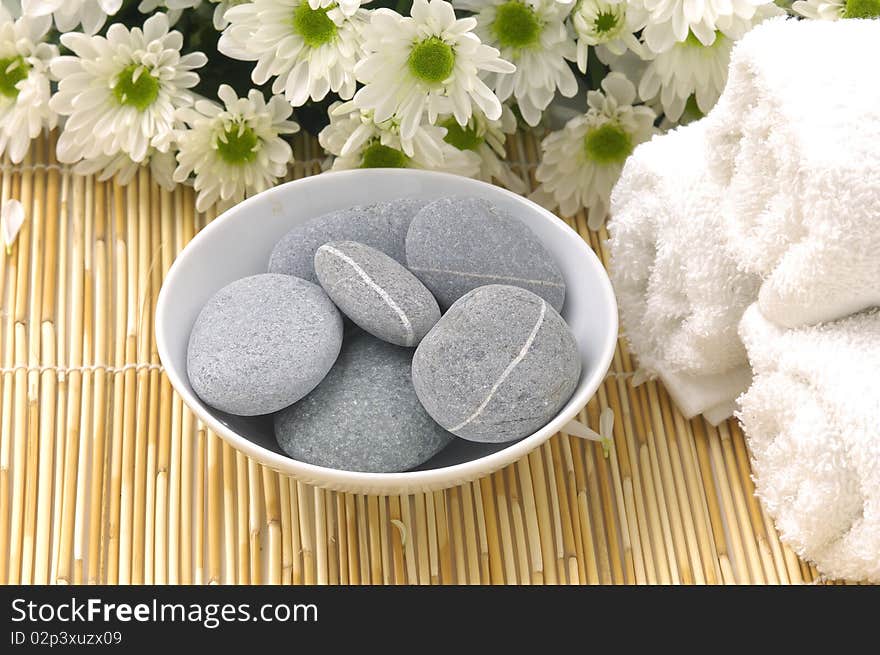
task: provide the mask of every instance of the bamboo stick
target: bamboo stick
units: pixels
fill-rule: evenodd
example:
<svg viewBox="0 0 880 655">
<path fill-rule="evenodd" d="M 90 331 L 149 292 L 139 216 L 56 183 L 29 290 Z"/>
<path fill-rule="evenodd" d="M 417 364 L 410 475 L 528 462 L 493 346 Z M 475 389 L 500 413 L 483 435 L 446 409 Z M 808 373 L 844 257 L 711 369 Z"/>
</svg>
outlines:
<svg viewBox="0 0 880 655">
<path fill-rule="evenodd" d="M 569 583 L 583 585 L 586 581 L 586 572 L 582 533 L 577 506 L 577 488 L 575 479 L 573 457 L 571 449 L 571 438 L 560 434 L 559 441 L 559 462 L 554 461 L 558 483 L 565 488 L 565 511 L 567 515 L 571 533 L 570 537 L 573 551 L 569 559 Z"/>
<path fill-rule="evenodd" d="M 728 554 L 727 543 L 724 533 L 721 511 L 714 482 L 712 478 L 712 466 L 709 453 L 708 437 L 706 433 L 705 422 L 699 417 L 690 422 L 695 434 L 695 444 L 704 488 L 712 491 L 706 495 L 714 543 L 724 584 L 735 584 L 736 581 Z"/>
<path fill-rule="evenodd" d="M 325 495 L 325 503 L 327 538 L 327 551 L 328 585 L 339 585 L 340 571 L 338 545 L 338 540 L 336 534 L 336 528 L 339 524 L 336 518 L 335 513 L 337 492 L 327 492 Z M 388 575 L 388 567 L 385 565 L 385 574 Z M 380 521 L 383 517 L 380 513 Z"/>
<path fill-rule="evenodd" d="M 57 351 L 55 321 L 55 276 L 50 273 L 57 249 L 57 222 L 54 217 L 46 219 L 46 174 L 35 175 L 33 214 L 33 221 L 40 231 L 34 230 L 35 246 L 32 263 L 34 280 L 40 281 L 32 287 L 31 318 L 39 327 L 40 335 L 38 345 L 31 343 L 31 349 L 37 353 L 37 361 L 43 370 L 35 374 L 39 392 L 34 401 L 33 414 L 38 417 L 38 430 L 31 433 L 38 436 L 37 493 L 33 497 L 36 507 L 36 528 L 34 542 L 33 583 L 46 585 L 49 581 L 53 540 L 52 532 L 53 496 L 60 493 L 54 485 L 55 475 L 55 443 L 56 435 L 55 414 L 57 398 L 57 374 L 50 369 L 57 364 Z M 45 136 L 41 136 L 36 143 L 45 162 L 43 151 Z M 80 233 L 80 249 L 83 237 Z M 57 200 L 57 187 L 54 191 Z"/>
<path fill-rule="evenodd" d="M 236 577 L 239 584 L 250 584 L 250 560 L 249 502 L 247 493 L 249 489 L 248 470 L 248 460 L 240 450 L 235 453 L 236 475 L 236 532 L 238 564 Z"/>
<path fill-rule="evenodd" d="M 327 584 L 328 578 L 327 533 L 327 523 L 324 497 L 325 490 L 318 488 L 313 489 L 313 509 L 315 521 L 315 552 L 316 580 L 317 584 Z"/>
<path fill-rule="evenodd" d="M 451 530 L 454 553 L 455 583 L 459 585 L 466 585 L 468 580 L 463 529 L 463 516 L 461 506 L 460 495 L 458 487 L 453 487 L 449 490 L 448 511 L 451 523 Z"/>
<path fill-rule="evenodd" d="M 776 571 L 774 560 L 760 508 L 751 476 L 747 451 L 743 434 L 737 422 L 731 421 L 730 426 L 731 436 L 742 493 L 748 510 L 749 524 L 756 541 L 761 563 L 766 581 L 771 584 L 779 584 L 779 577 Z"/>
<path fill-rule="evenodd" d="M 680 579 L 682 583 L 690 585 L 694 583 L 694 574 L 688 558 L 688 546 L 682 516 L 683 506 L 679 505 L 673 470 L 668 448 L 668 435 L 656 383 L 647 385 L 648 397 L 651 409 L 651 418 L 654 428 L 656 457 L 660 480 L 663 487 L 672 539 L 672 550 L 670 554 L 674 557 L 676 577 Z"/>
<path fill-rule="evenodd" d="M 415 551 L 415 536 L 414 525 L 411 514 L 411 508 L 412 504 L 410 496 L 405 496 L 400 498 L 401 508 L 401 519 L 404 530 L 404 546 L 406 570 L 406 584 L 416 584 L 418 580 L 417 565 Z"/>
<path fill-rule="evenodd" d="M 291 524 L 291 548 L 293 557 L 292 578 L 292 584 L 303 584 L 302 544 L 299 527 L 300 529 L 301 519 L 299 513 L 297 493 L 297 482 L 292 478 L 285 480 L 289 490 L 290 502 Z"/>
<path fill-rule="evenodd" d="M 221 522 L 224 516 L 223 487 L 222 447 L 219 438 L 212 431 L 207 432 L 207 483 L 208 487 L 207 500 L 207 531 L 208 551 L 207 584 L 221 584 L 222 559 Z"/>
<path fill-rule="evenodd" d="M 25 455 L 24 468 L 18 470 L 26 481 L 24 489 L 20 551 L 17 559 L 21 562 L 20 580 L 22 584 L 30 584 L 33 579 L 33 569 L 38 473 L 38 444 L 39 415 L 38 396 L 39 374 L 37 368 L 39 361 L 39 302 L 28 303 L 28 292 L 35 298 L 40 297 L 41 277 L 38 273 L 39 267 L 34 265 L 41 250 L 42 234 L 42 221 L 35 216 L 35 206 L 40 203 L 33 173 L 26 171 L 23 176 L 22 191 L 22 202 L 30 217 L 26 223 L 30 228 L 29 239 L 24 241 L 25 264 L 20 265 L 19 273 L 23 275 L 27 286 L 18 288 L 17 327 L 21 326 L 20 334 L 16 335 L 17 347 L 21 336 L 19 361 L 28 367 L 22 383 L 21 404 L 17 406 L 16 415 L 21 417 L 17 432 Z M 19 239 L 26 235 L 20 234 Z"/>
<path fill-rule="evenodd" d="M 147 557 L 146 534 L 146 483 L 148 462 L 147 457 L 149 421 L 150 371 L 145 367 L 137 367 L 134 371 L 134 412 L 130 425 L 134 441 L 133 454 L 133 473 L 131 477 L 131 496 L 130 579 L 133 584 L 143 584 Z M 130 186 L 136 193 L 137 265 L 136 269 L 134 314 L 135 356 L 128 362 L 138 364 L 149 361 L 152 318 L 150 299 L 151 271 L 151 232 L 150 227 L 151 207 L 149 169 L 143 166 L 138 169 L 137 182 L 132 182 Z"/>
<path fill-rule="evenodd" d="M 698 464 L 693 443 L 694 437 L 689 425 L 679 413 L 675 411 L 674 418 L 676 425 L 676 433 L 681 437 L 677 440 L 690 508 L 690 515 L 693 521 L 699 552 L 699 558 L 705 578 L 706 584 L 717 584 L 721 579 L 721 573 L 710 532 L 710 520 L 705 495 L 697 470 Z"/>
<path fill-rule="evenodd" d="M 554 560 L 557 576 L 557 581 L 561 584 L 565 584 L 569 578 L 565 559 L 566 551 L 566 546 L 564 542 L 564 527 L 561 512 L 561 505 L 559 501 L 558 488 L 555 482 L 553 467 L 553 455 L 551 442 L 546 440 L 538 450 L 544 465 L 545 482 L 549 498 L 549 512 L 553 530 Z"/>
<path fill-rule="evenodd" d="M 415 533 L 417 536 L 419 546 L 418 559 L 418 585 L 427 585 L 431 583 L 430 566 L 430 558 L 427 529 L 427 519 L 424 494 L 414 494 L 413 499 L 415 514 Z"/>
<path fill-rule="evenodd" d="M 467 580 L 468 584 L 479 584 L 480 580 L 480 569 L 476 530 L 475 515 L 473 504 L 473 498 L 470 485 L 465 483 L 458 488 L 461 495 L 462 512 L 464 519 L 464 528 L 465 542 L 467 557 Z"/>
<path fill-rule="evenodd" d="M 492 584 L 503 584 L 505 580 L 502 554 L 501 556 L 500 538 L 498 532 L 498 520 L 491 476 L 484 476 L 479 482 L 482 500 L 483 514 L 486 527 L 486 535 L 488 556 L 489 580 Z"/>
<path fill-rule="evenodd" d="M 126 529 L 123 518 L 125 499 L 123 495 L 124 478 L 128 460 L 125 452 L 131 450 L 131 439 L 124 438 L 128 421 L 126 415 L 126 375 L 122 368 L 133 353 L 128 327 L 134 322 L 128 319 L 131 312 L 128 307 L 128 298 L 133 297 L 131 279 L 136 264 L 130 261 L 130 252 L 128 242 L 132 237 L 128 224 L 133 218 L 133 212 L 129 212 L 129 220 L 126 220 L 126 192 L 115 180 L 113 184 L 114 200 L 114 220 L 116 245 L 115 276 L 115 300 L 116 312 L 114 328 L 115 351 L 114 356 L 114 379 L 112 412 L 113 422 L 111 482 L 107 556 L 107 583 L 114 584 L 127 581 L 130 562 L 124 563 L 122 540 Z"/>
<path fill-rule="evenodd" d="M 511 513 L 516 553 L 517 557 L 518 579 L 519 584 L 531 585 L 531 571 L 528 545 L 526 537 L 522 507 L 517 479 L 516 465 L 510 465 L 504 469 L 509 504 Z"/>
<path fill-rule="evenodd" d="M 512 533 L 507 500 L 507 493 L 503 471 L 497 471 L 492 475 L 494 492 L 495 493 L 493 501 L 497 507 L 497 516 L 499 527 L 500 546 L 502 551 L 504 576 L 504 584 L 517 584 L 518 580 L 514 550 L 514 542 Z M 452 576 L 444 575 L 445 580 L 450 580 Z M 446 530 L 444 513 L 443 529 Z M 449 553 L 448 546 L 445 552 Z"/>
<path fill-rule="evenodd" d="M 348 568 L 348 535 L 346 523 L 345 504 L 345 495 L 341 492 L 336 492 L 333 497 L 335 505 L 337 544 L 337 555 L 339 570 L 339 574 L 338 578 L 339 584 L 346 585 L 351 584 L 350 575 Z"/>
<path fill-rule="evenodd" d="M 389 501 L 389 521 L 393 527 L 391 531 L 391 547 L 393 567 L 393 583 L 399 585 L 406 583 L 406 575 L 404 559 L 404 551 L 405 527 L 402 522 L 401 501 L 401 496 L 390 496 Z M 344 538 L 345 532 L 340 529 L 340 537 Z M 345 576 L 341 576 L 343 584 L 345 583 Z M 463 584 L 460 579 L 458 584 Z M 456 558 L 456 562 L 462 561 Z"/>
<path fill-rule="evenodd" d="M 315 557 L 314 550 L 314 542 L 308 521 L 308 502 L 305 485 L 297 480 L 296 485 L 296 492 L 298 507 L 301 546 L 303 563 L 303 583 L 308 585 L 316 583 Z"/>
<path fill-rule="evenodd" d="M 94 386 L 95 372 L 87 367 L 82 374 L 80 409 L 74 495 L 72 513 L 73 525 L 70 529 L 70 543 L 65 544 L 63 535 L 59 540 L 59 550 L 63 553 L 56 556 L 57 564 L 52 573 L 51 580 L 71 579 L 74 584 L 82 584 L 86 576 L 85 563 L 87 547 L 86 543 L 89 512 L 90 465 L 93 448 L 92 444 L 94 417 Z M 94 179 L 88 179 L 87 183 L 83 263 L 82 345 L 81 363 L 91 365 L 95 360 L 95 291 L 96 187 Z M 72 362 L 74 358 L 65 356 L 64 340 L 65 324 L 61 317 L 66 315 L 66 292 L 62 290 L 58 295 L 57 308 L 59 335 L 58 361 Z M 67 213 L 66 200 L 69 175 L 65 173 L 61 191 L 60 234 L 60 251 L 66 251 L 67 231 Z M 59 427 L 69 405 L 65 393 L 59 391 L 57 420 Z M 68 382 L 66 373 L 59 372 L 59 389 Z M 60 473 L 61 481 L 56 488 L 63 486 L 65 475 L 63 468 Z M 72 564 L 73 570 L 64 575 L 64 569 Z M 92 511 L 101 515 L 99 507 Z M 65 527 L 59 526 L 58 531 L 63 532 Z M 68 496 L 65 490 L 64 503 Z M 61 290 L 65 285 L 59 284 Z"/>
<path fill-rule="evenodd" d="M 357 516 L 355 504 L 355 498 L 352 494 L 344 493 L 346 542 L 348 547 L 347 560 L 347 566 L 351 584 L 361 584 L 362 582 L 358 543 L 357 524 Z M 412 535 L 411 528 L 407 527 L 410 531 L 409 534 Z M 408 503 L 405 510 L 408 510 Z"/>
<path fill-rule="evenodd" d="M 85 457 L 80 458 L 80 449 L 85 456 L 86 448 L 80 446 L 80 440 L 88 429 L 88 412 L 83 410 L 87 397 L 83 397 L 83 374 L 78 368 L 83 364 L 84 318 L 88 312 L 85 306 L 86 282 L 86 250 L 90 250 L 87 239 L 93 236 L 89 224 L 92 219 L 93 196 L 90 179 L 85 181 L 85 190 L 82 179 L 74 184 L 72 222 L 71 279 L 69 294 L 66 289 L 62 292 L 70 298 L 71 323 L 67 383 L 66 424 L 59 445 L 59 458 L 63 458 L 63 485 L 59 491 L 62 522 L 60 528 L 59 563 L 57 570 L 57 581 L 67 583 L 75 581 L 69 566 L 73 557 L 74 529 L 77 504 L 77 492 L 85 484 L 79 480 L 80 471 L 85 478 Z"/>
<path fill-rule="evenodd" d="M 354 503 L 356 522 L 357 537 L 356 542 L 358 548 L 357 555 L 361 576 L 361 583 L 368 584 L 371 578 L 369 555 L 369 538 L 367 534 L 367 515 L 365 499 L 363 495 L 358 494 L 354 498 Z"/>
<path fill-rule="evenodd" d="M 578 439 L 571 443 L 573 467 L 576 490 L 578 519 L 584 551 L 585 560 L 584 564 L 585 576 L 583 581 L 587 584 L 593 585 L 601 583 L 598 564 L 588 501 L 588 485 L 585 462 L 586 457 L 583 446 L 582 441 Z"/>
<path fill-rule="evenodd" d="M 279 475 L 278 480 L 281 523 L 282 552 L 281 565 L 281 584 L 288 585 L 292 584 L 293 572 L 292 532 L 294 528 L 291 524 L 291 495 L 289 481 L 284 475 Z M 225 523 L 227 531 L 231 532 L 232 522 L 227 511 Z M 227 558 L 229 545 L 227 543 Z M 224 443 L 224 447 L 229 445 Z"/>
<path fill-rule="evenodd" d="M 281 524 L 281 585 L 288 585 L 292 584 L 293 572 L 292 537 L 290 495 L 290 488 L 287 477 L 278 474 L 279 504 Z M 227 516 L 226 524 L 230 523 Z"/>
<path fill-rule="evenodd" d="M 382 562 L 381 553 L 380 532 L 382 528 L 379 522 L 379 498 L 373 494 L 365 498 L 366 508 L 367 533 L 368 537 L 365 543 L 368 547 L 368 557 L 370 577 L 370 584 L 377 585 L 382 583 Z"/>
<path fill-rule="evenodd" d="M 587 495 L 590 514 L 590 522 L 593 528 L 592 536 L 597 568 L 598 580 L 599 584 L 611 584 L 613 581 L 605 521 L 602 515 L 602 503 L 600 487 L 595 459 L 595 449 L 585 442 L 580 444 L 583 455 L 585 480 L 587 487 Z"/>
<path fill-rule="evenodd" d="M 193 522 L 193 576 L 192 580 L 194 584 L 205 584 L 205 496 L 206 442 L 207 438 L 206 429 L 201 420 L 197 419 L 196 423 L 197 427 L 195 437 L 196 446 L 194 479 Z"/>
<path fill-rule="evenodd" d="M 157 517 L 155 513 L 159 439 L 160 439 L 160 403 L 162 383 L 159 368 L 158 348 L 154 334 L 148 339 L 149 355 L 148 390 L 149 389 L 148 409 L 145 482 L 144 497 L 144 515 L 145 527 L 144 532 L 143 579 L 146 584 L 152 584 L 155 580 L 155 558 Z M 149 221 L 150 241 L 149 276 L 149 324 L 147 328 L 151 334 L 163 275 L 162 262 L 161 227 L 161 215 L 159 186 L 150 178 L 150 217 Z"/>
<path fill-rule="evenodd" d="M 237 493 L 235 452 L 230 444 L 222 441 L 222 501 L 224 518 L 223 523 L 224 532 L 223 537 L 223 576 L 222 583 L 227 584 L 239 584 L 237 561 L 236 538 L 237 515 L 236 499 Z M 287 499 L 287 512 L 289 517 L 289 487 L 286 480 L 281 485 Z"/>
<path fill-rule="evenodd" d="M 480 550 L 480 576 L 479 580 L 480 584 L 489 584 L 490 580 L 488 540 L 483 507 L 481 489 L 478 482 L 471 483 L 472 487 L 474 502 L 474 506 L 476 513 L 476 524 Z"/>
<path fill-rule="evenodd" d="M 8 584 L 12 577 L 18 578 L 18 574 L 13 575 L 11 571 L 10 534 L 10 523 L 5 517 L 14 518 L 10 507 L 13 483 L 17 485 L 15 478 L 15 470 L 10 471 L 10 462 L 12 457 L 13 427 L 13 389 L 14 375 L 12 368 L 15 362 L 16 300 L 19 243 L 17 240 L 10 249 L 0 249 L 0 255 L 3 259 L 2 270 L 2 294 L 3 302 L 0 317 L 3 326 L 2 353 L 2 410 L 0 414 L 0 517 L 4 517 L 0 522 L 0 584 Z M 3 157 L 2 182 L 0 189 L 3 203 L 20 195 L 20 176 L 9 171 L 8 157 Z"/>
<path fill-rule="evenodd" d="M 278 480 L 277 474 L 261 466 L 261 476 L 263 484 L 263 492 L 265 507 L 265 519 L 268 565 L 267 570 L 266 583 L 276 585 L 281 583 L 281 521 L 279 501 Z"/>
</svg>

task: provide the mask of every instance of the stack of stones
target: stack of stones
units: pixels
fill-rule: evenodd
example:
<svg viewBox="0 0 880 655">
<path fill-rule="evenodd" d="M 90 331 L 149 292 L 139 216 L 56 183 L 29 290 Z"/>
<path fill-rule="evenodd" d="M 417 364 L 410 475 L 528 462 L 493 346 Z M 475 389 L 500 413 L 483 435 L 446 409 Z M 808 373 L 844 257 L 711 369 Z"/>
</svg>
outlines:
<svg viewBox="0 0 880 655">
<path fill-rule="evenodd" d="M 245 416 L 273 414 L 277 443 L 291 458 L 325 467 L 364 472 L 399 472 L 424 464 L 456 438 L 480 442 L 506 442 L 523 438 L 545 425 L 569 399 L 579 379 L 581 366 L 574 335 L 559 313 L 566 297 L 563 277 L 549 253 L 521 221 L 479 198 L 453 198 L 433 201 L 406 199 L 331 212 L 293 229 L 274 248 L 266 273 L 232 282 L 212 297 L 196 319 L 188 345 L 187 368 L 192 387 L 204 402 L 224 412 Z"/>
</svg>

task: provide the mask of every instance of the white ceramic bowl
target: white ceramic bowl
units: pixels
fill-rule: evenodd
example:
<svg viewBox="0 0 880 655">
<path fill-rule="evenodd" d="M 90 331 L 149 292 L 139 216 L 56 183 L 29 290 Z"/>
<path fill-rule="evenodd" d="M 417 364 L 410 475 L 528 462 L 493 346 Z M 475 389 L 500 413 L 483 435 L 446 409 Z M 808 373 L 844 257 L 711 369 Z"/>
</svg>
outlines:
<svg viewBox="0 0 880 655">
<path fill-rule="evenodd" d="M 615 298 L 603 265 L 579 235 L 556 216 L 518 195 L 486 183 L 447 174 L 401 169 L 367 169 L 322 174 L 281 185 L 240 203 L 213 221 L 186 246 L 171 268 L 162 287 L 157 306 L 156 333 L 159 354 L 171 383 L 191 410 L 212 430 L 249 456 L 274 469 L 312 484 L 355 493 L 402 494 L 446 488 L 486 475 L 518 459 L 547 440 L 579 412 L 598 388 L 611 362 L 617 338 L 618 324 Z M 548 425 L 522 440 L 508 444 L 479 444 L 458 440 L 416 471 L 383 474 L 342 471 L 300 462 L 285 456 L 275 441 L 270 420 L 265 417 L 247 418 L 228 416 L 204 404 L 192 391 L 186 372 L 186 351 L 191 328 L 204 303 L 220 288 L 237 279 L 266 271 L 270 252 L 281 237 L 294 226 L 331 210 L 403 197 L 438 198 L 458 195 L 480 196 L 504 208 L 526 224 L 554 257 L 568 286 L 562 314 L 574 331 L 583 362 L 581 378 L 571 399 Z"/>
</svg>

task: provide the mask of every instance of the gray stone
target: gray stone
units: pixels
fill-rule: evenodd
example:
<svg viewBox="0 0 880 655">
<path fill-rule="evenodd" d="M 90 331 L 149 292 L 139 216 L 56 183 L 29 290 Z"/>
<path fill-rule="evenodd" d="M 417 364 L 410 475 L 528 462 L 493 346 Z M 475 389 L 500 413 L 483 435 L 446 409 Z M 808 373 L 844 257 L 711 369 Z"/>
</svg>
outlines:
<svg viewBox="0 0 880 655">
<path fill-rule="evenodd" d="M 275 274 L 261 274 L 237 280 L 218 291 L 206 304 L 195 321 L 188 344 L 187 373 L 194 392 L 207 404 L 228 413 L 249 416 L 275 412 L 295 402 L 310 392 L 330 370 L 340 350 L 342 338 L 342 318 L 334 305 L 319 286 L 295 277 Z"/>
<path fill-rule="evenodd" d="M 399 472 L 418 466 L 443 449 L 454 437 L 434 422 L 421 406 L 413 388 L 411 377 L 412 350 L 398 347 L 361 332 L 346 340 L 336 364 L 318 387 L 302 400 L 277 414 L 275 418 L 276 437 L 281 448 L 294 459 L 331 468 L 368 472 Z"/>
<path fill-rule="evenodd" d="M 405 263 L 405 240 L 410 223 L 417 212 L 425 205 L 426 201 L 410 198 L 403 198 L 398 200 L 348 208 L 322 215 L 289 231 L 277 244 L 270 256 L 268 272 L 292 275 L 317 283 L 317 278 L 314 269 L 314 257 L 318 247 L 330 241 L 349 240 L 360 242 L 380 250 L 401 263 Z"/>
<path fill-rule="evenodd" d="M 490 284 L 508 284 L 528 289 L 545 299 L 556 311 L 561 311 L 565 296 L 564 280 L 552 257 L 527 226 L 505 211 L 479 198 L 453 198 L 437 200 L 425 206 L 412 221 L 406 240 L 406 265 L 431 290 L 444 310 L 471 289 Z"/>
<path fill-rule="evenodd" d="M 574 335 L 560 315 L 545 301 L 528 290 L 506 285 L 487 285 L 471 291 L 456 302 L 421 342 L 414 355 L 413 380 L 417 395 L 428 412 L 438 423 L 457 436 L 474 441 L 492 443 L 511 441 L 530 435 L 549 422 L 569 399 L 579 380 L 581 363 Z"/>
<path fill-rule="evenodd" d="M 440 310 L 434 297 L 416 277 L 388 255 L 366 245 L 351 241 L 335 241 L 319 246 L 315 256 L 315 269 L 321 285 L 340 310 L 357 325 L 376 337 L 397 345 L 407 347 L 415 347 L 440 318 Z"/>
</svg>

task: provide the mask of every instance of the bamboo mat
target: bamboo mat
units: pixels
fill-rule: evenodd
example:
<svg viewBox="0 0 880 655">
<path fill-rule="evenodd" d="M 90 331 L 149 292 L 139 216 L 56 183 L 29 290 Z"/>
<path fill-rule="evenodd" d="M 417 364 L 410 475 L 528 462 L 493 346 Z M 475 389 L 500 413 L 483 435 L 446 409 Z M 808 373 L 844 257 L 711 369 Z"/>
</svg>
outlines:
<svg viewBox="0 0 880 655">
<path fill-rule="evenodd" d="M 160 283 L 178 251 L 215 215 L 195 213 L 192 189 L 160 190 L 143 170 L 127 188 L 74 175 L 53 161 L 54 134 L 37 143 L 21 166 L 4 165 L 0 194 L 22 201 L 28 218 L 13 249 L 0 255 L 0 396 L 0 583 L 420 583 L 798 583 L 816 580 L 818 574 L 784 546 L 753 493 L 746 443 L 732 420 L 716 429 L 701 420 L 685 421 L 658 382 L 631 386 L 632 358 L 621 340 L 608 377 L 580 418 L 597 430 L 600 410 L 609 405 L 615 412 L 614 445 L 607 460 L 600 445 L 559 434 L 524 459 L 488 477 L 447 491 L 399 497 L 360 496 L 314 489 L 266 469 L 238 453 L 198 422 L 173 391 L 161 368 L 153 335 L 153 320 Z M 298 137 L 292 179 L 319 173 L 321 152 L 314 139 Z M 511 159 L 525 179 L 533 173 L 538 143 L 531 134 L 518 134 L 511 144 Z M 589 233 L 583 214 L 567 220 L 607 262 L 603 233 Z"/>
</svg>

